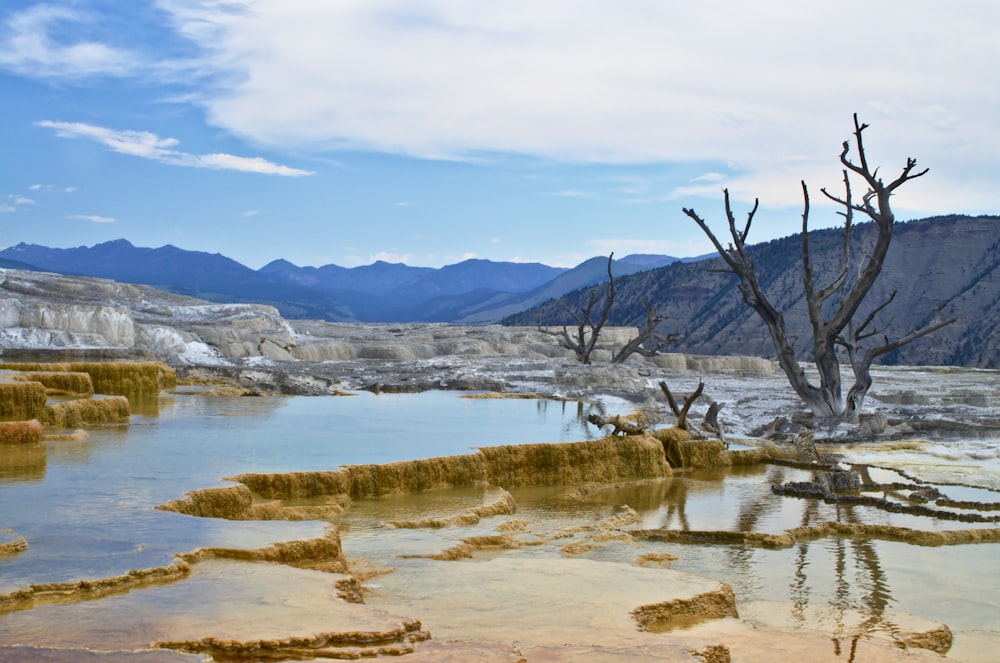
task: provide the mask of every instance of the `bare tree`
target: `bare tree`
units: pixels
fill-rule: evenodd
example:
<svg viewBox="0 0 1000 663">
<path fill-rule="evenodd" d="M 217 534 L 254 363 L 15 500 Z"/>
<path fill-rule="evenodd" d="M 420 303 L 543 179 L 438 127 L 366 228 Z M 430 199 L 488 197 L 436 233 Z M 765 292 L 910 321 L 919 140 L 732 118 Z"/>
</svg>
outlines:
<svg viewBox="0 0 1000 663">
<path fill-rule="evenodd" d="M 645 357 L 654 357 L 667 346 L 678 342 L 683 337 L 678 333 L 671 333 L 666 335 L 658 334 L 657 329 L 659 324 L 663 319 L 655 304 L 650 304 L 647 299 L 643 305 L 646 312 L 646 325 L 641 329 L 636 337 L 630 340 L 613 356 L 611 363 L 616 364 L 624 363 L 633 354 L 638 354 Z"/>
<path fill-rule="evenodd" d="M 810 206 L 808 188 L 803 180 L 802 249 L 804 291 L 812 333 L 812 354 L 819 377 L 819 386 L 810 383 L 797 359 L 795 349 L 786 332 L 783 314 L 773 306 L 761 288 L 745 243 L 760 201 L 755 202 L 742 229 L 737 227 L 728 192 L 724 190 L 724 203 L 732 243 L 725 249 L 707 224 L 694 210 L 685 208 L 684 213 L 698 224 L 739 281 L 738 289 L 745 304 L 755 311 L 766 325 L 776 350 L 778 362 L 794 390 L 816 417 L 826 420 L 856 421 L 872 382 L 870 366 L 878 357 L 951 323 L 954 319 L 935 321 L 896 340 L 890 340 L 886 332 L 887 325 L 874 327 L 875 319 L 891 302 L 895 293 L 872 309 L 860 322 L 855 321 L 859 310 L 881 272 L 891 241 L 895 217 L 890 205 L 890 197 L 904 184 L 925 174 L 927 169 L 915 172 L 916 160 L 909 157 L 900 175 L 886 185 L 878 175 L 878 168 L 871 170 L 865 152 L 862 133 L 869 125 L 860 123 L 855 113 L 853 134 L 857 163 L 850 157 L 851 141 L 844 141 L 840 161 L 843 167 L 845 193 L 841 198 L 821 189 L 825 196 L 840 206 L 844 221 L 840 271 L 826 287 L 816 288 L 809 254 L 808 229 Z M 874 223 L 876 234 L 873 246 L 858 264 L 853 276 L 850 238 L 855 211 L 863 214 Z M 842 394 L 841 367 L 837 347 L 845 349 L 854 374 L 854 381 L 845 399 Z M 859 202 L 852 197 L 852 176 L 860 179 L 868 189 Z M 865 342 L 880 337 L 880 343 L 866 346 Z"/>
<path fill-rule="evenodd" d="M 578 361 L 584 364 L 589 364 L 601 330 L 606 323 L 616 295 L 614 278 L 612 273 L 613 251 L 609 256 L 607 266 L 609 282 L 603 305 L 597 322 L 592 322 L 591 315 L 601 296 L 601 288 L 591 288 L 587 304 L 578 311 L 572 309 L 563 302 L 563 308 L 577 323 L 575 332 L 572 336 L 565 324 L 560 333 L 539 328 L 542 332 L 560 337 L 561 346 L 574 352 Z"/>
<path fill-rule="evenodd" d="M 607 264 L 608 284 L 606 294 L 603 295 L 603 304 L 596 322 L 592 321 L 591 317 L 602 297 L 602 288 L 594 287 L 590 291 L 587 303 L 577 312 L 563 302 L 563 309 L 576 321 L 576 328 L 572 334 L 565 324 L 560 332 L 538 328 L 544 333 L 559 337 L 561 346 L 574 352 L 578 361 L 589 365 L 600 334 L 607 321 L 616 297 L 615 279 L 612 272 L 613 252 L 609 256 Z M 623 363 L 632 353 L 648 357 L 654 356 L 666 346 L 680 340 L 680 335 L 672 333 L 665 336 L 657 333 L 657 327 L 663 318 L 654 305 L 649 304 L 648 300 L 643 304 L 647 314 L 646 324 L 637 337 L 627 342 L 613 357 L 611 362 L 617 364 Z"/>
</svg>

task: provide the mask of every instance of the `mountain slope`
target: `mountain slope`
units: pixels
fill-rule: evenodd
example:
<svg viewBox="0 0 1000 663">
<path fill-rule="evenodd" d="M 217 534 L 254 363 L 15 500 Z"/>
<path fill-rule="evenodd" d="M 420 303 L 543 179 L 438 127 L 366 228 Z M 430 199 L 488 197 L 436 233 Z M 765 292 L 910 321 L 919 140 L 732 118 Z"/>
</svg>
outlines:
<svg viewBox="0 0 1000 663">
<path fill-rule="evenodd" d="M 365 266 L 346 268 L 331 264 L 320 267 L 299 267 L 286 260 L 275 260 L 256 271 L 219 254 L 183 250 L 171 245 L 154 249 L 137 247 L 123 239 L 85 247 L 58 249 L 22 243 L 0 252 L 0 260 L 11 260 L 10 267 L 34 267 L 62 274 L 105 278 L 127 283 L 143 284 L 215 302 L 258 303 L 273 305 L 287 318 L 312 318 L 331 321 L 394 322 L 415 321 L 453 321 L 452 317 L 499 297 L 513 297 L 544 285 L 568 270 L 535 263 L 494 262 L 487 260 L 468 260 L 438 269 L 379 261 Z"/>
<path fill-rule="evenodd" d="M 0 257 L 17 260 L 47 271 L 63 274 L 104 278 L 126 283 L 134 283 L 153 286 L 167 291 L 215 302 L 234 303 L 261 303 L 275 306 L 285 317 L 353 321 L 353 313 L 333 296 L 298 284 L 287 284 L 276 281 L 222 255 L 185 250 L 169 245 L 153 249 L 137 247 L 122 239 L 86 247 L 59 249 L 21 243 L 0 253 Z"/>
<path fill-rule="evenodd" d="M 567 271 L 548 282 L 526 293 L 498 294 L 464 310 L 453 321 L 462 324 L 473 324 L 493 322 L 562 296 L 573 291 L 607 281 L 608 258 L 600 256 L 589 259 L 576 267 Z M 616 261 L 612 261 L 612 274 L 617 278 L 649 269 L 643 266 Z"/>
<path fill-rule="evenodd" d="M 898 224 L 882 273 L 861 311 L 863 317 L 896 290 L 896 297 L 878 319 L 879 328 L 894 340 L 940 316 L 957 318 L 957 322 L 884 357 L 884 363 L 955 365 L 1000 368 L 1000 216 L 946 216 Z M 685 337 L 676 350 L 699 354 L 748 354 L 773 357 L 773 347 L 765 327 L 739 297 L 735 275 L 718 271 L 722 260 L 695 263 L 678 262 L 658 269 L 615 280 L 618 297 L 609 324 L 640 325 L 645 321 L 644 298 L 657 304 L 665 317 L 663 331 L 678 331 Z M 784 313 L 789 337 L 798 339 L 799 356 L 807 357 L 810 330 L 804 303 L 801 278 L 801 238 L 797 235 L 751 247 L 760 284 L 774 305 Z M 818 285 L 832 281 L 838 270 L 841 233 L 836 229 L 810 232 L 810 256 L 815 266 Z M 587 290 L 504 319 L 505 324 L 567 324 L 563 303 L 577 310 L 587 298 Z M 861 224 L 852 233 L 852 254 L 860 255 L 873 229 L 870 224 Z"/>
</svg>

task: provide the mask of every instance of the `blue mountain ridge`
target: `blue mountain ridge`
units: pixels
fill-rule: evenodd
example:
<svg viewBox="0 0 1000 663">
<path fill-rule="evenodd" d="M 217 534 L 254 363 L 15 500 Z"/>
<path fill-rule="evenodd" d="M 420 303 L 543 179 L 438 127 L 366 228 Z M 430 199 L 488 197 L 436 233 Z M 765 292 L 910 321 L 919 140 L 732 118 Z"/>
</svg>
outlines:
<svg viewBox="0 0 1000 663">
<path fill-rule="evenodd" d="M 381 261 L 369 265 L 347 268 L 332 264 L 316 267 L 300 267 L 284 259 L 275 260 L 256 271 L 220 254 L 186 250 L 170 245 L 154 248 L 137 247 L 123 238 L 86 247 L 52 248 L 22 242 L 0 252 L 1 259 L 61 274 L 98 277 L 153 286 L 164 290 L 216 302 L 253 302 L 274 305 L 284 317 L 350 322 L 459 321 L 476 311 L 480 322 L 494 321 L 506 314 L 586 285 L 606 280 L 606 258 L 594 258 L 571 270 L 537 263 L 497 262 L 475 258 L 435 269 Z M 617 273 L 634 273 L 647 265 L 677 260 L 668 256 L 637 256 L 631 264 L 628 257 L 615 263 Z M 544 300 L 529 296 L 523 305 L 517 303 L 526 293 L 545 292 Z M 504 305 L 503 312 L 492 313 L 488 301 Z"/>
</svg>

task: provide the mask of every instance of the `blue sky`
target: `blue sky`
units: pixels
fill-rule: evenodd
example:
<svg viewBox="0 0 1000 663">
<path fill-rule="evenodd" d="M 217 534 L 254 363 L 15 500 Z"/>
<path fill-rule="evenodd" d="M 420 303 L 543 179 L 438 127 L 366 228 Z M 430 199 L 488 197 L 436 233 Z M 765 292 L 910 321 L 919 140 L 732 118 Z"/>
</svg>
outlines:
<svg viewBox="0 0 1000 663">
<path fill-rule="evenodd" d="M 853 112 L 871 126 L 865 135 L 869 158 L 891 179 L 912 155 L 931 172 L 900 190 L 894 205 L 901 220 L 945 213 L 996 214 L 1000 209 L 1000 4 L 991 1 L 876 3 L 865 1 L 681 2 L 670 0 L 540 0 L 487 3 L 449 0 L 87 0 L 31 2 L 4 0 L 0 13 L 0 247 L 26 242 L 65 248 L 124 238 L 139 246 L 175 246 L 227 255 L 254 269 L 280 257 L 300 265 L 362 265 L 381 259 L 435 267 L 473 257 L 572 266 L 594 255 L 641 253 L 699 255 L 712 248 L 681 208 L 693 207 L 723 233 L 722 188 L 728 188 L 741 215 L 760 199 L 751 242 L 792 234 L 800 225 L 802 178 L 813 193 L 812 227 L 837 224 L 836 211 L 821 202 L 820 187 L 840 187 L 839 149 L 851 133 Z"/>
</svg>

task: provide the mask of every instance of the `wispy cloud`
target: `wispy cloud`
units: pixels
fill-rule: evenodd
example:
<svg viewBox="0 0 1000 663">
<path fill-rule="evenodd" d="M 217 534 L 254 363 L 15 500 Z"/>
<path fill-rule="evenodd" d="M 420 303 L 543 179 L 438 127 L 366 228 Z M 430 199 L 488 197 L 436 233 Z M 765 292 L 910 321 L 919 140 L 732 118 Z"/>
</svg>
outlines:
<svg viewBox="0 0 1000 663">
<path fill-rule="evenodd" d="M 401 253 L 394 250 L 390 250 L 388 251 L 381 251 L 374 254 L 370 255 L 368 259 L 369 263 L 380 261 L 384 261 L 390 263 L 403 263 L 410 264 L 413 259 L 413 254 Z"/>
<path fill-rule="evenodd" d="M 256 216 L 260 213 L 260 210 L 254 209 L 242 211 L 241 216 L 248 218 Z"/>
<path fill-rule="evenodd" d="M 29 186 L 28 189 L 33 192 L 52 193 L 72 193 L 78 189 L 74 186 L 58 186 L 50 184 L 35 183 Z"/>
<path fill-rule="evenodd" d="M 30 198 L 17 194 L 7 194 L 5 198 L 7 202 L 0 205 L 0 213 L 13 213 L 18 211 L 19 207 L 32 206 L 36 204 L 36 201 Z"/>
<path fill-rule="evenodd" d="M 839 21 L 792 0 L 762 4 L 727 2 L 724 13 L 698 3 L 588 3 L 585 13 L 573 1 L 480 3 L 475 7 L 433 0 L 403 9 L 390 2 L 342 2 L 254 3 L 252 12 L 233 11 L 230 4 L 163 0 L 160 4 L 190 40 L 201 47 L 202 65 L 221 84 L 196 98 L 214 125 L 266 145 L 325 153 L 342 149 L 369 150 L 428 158 L 471 159 L 511 154 L 575 163 L 714 163 L 739 166 L 745 173 L 764 172 L 789 162 L 835 165 L 840 143 L 849 136 L 851 112 L 879 127 L 879 154 L 901 164 L 916 145 L 918 158 L 945 176 L 931 185 L 945 193 L 964 178 L 967 163 L 990 164 L 972 171 L 976 187 L 994 189 L 1000 128 L 994 117 L 1000 98 L 993 64 L 1000 56 L 994 26 L 1000 22 L 1000 3 L 966 2 L 960 12 L 941 2 L 911 2 L 904 14 L 889 3 L 846 0 L 838 5 Z M 964 47 L 927 54 L 926 47 L 948 35 L 963 34 Z M 851 15 L 883 28 L 874 42 L 864 30 L 841 29 Z M 754 192 L 769 200 L 773 191 Z"/>
<path fill-rule="evenodd" d="M 589 240 L 587 244 L 596 248 L 599 254 L 604 255 L 614 252 L 619 257 L 623 257 L 628 254 L 637 253 L 679 256 L 699 255 L 710 251 L 712 247 L 708 240 L 699 239 L 683 241 L 627 238 L 607 238 Z"/>
<path fill-rule="evenodd" d="M 117 218 L 94 215 L 75 214 L 67 216 L 68 219 L 75 220 L 82 220 L 91 222 L 104 224 L 105 223 L 117 223 Z"/>
<path fill-rule="evenodd" d="M 133 52 L 90 40 L 59 41 L 53 34 L 67 35 L 75 32 L 64 28 L 70 24 L 76 25 L 96 20 L 86 13 L 66 7 L 43 4 L 39 4 L 8 16 L 0 33 L 0 67 L 22 74 L 48 78 L 77 78 L 97 75 L 108 76 L 129 76 L 144 67 L 142 59 Z"/>
<path fill-rule="evenodd" d="M 162 138 L 151 132 L 130 130 L 117 130 L 81 123 L 46 121 L 35 122 L 36 126 L 54 130 L 57 136 L 65 138 L 84 138 L 93 140 L 116 152 L 177 166 L 248 172 L 293 177 L 311 175 L 311 171 L 297 169 L 274 163 L 259 157 L 243 157 L 219 153 L 200 155 L 191 154 L 175 149 L 179 141 L 173 138 Z"/>
</svg>

